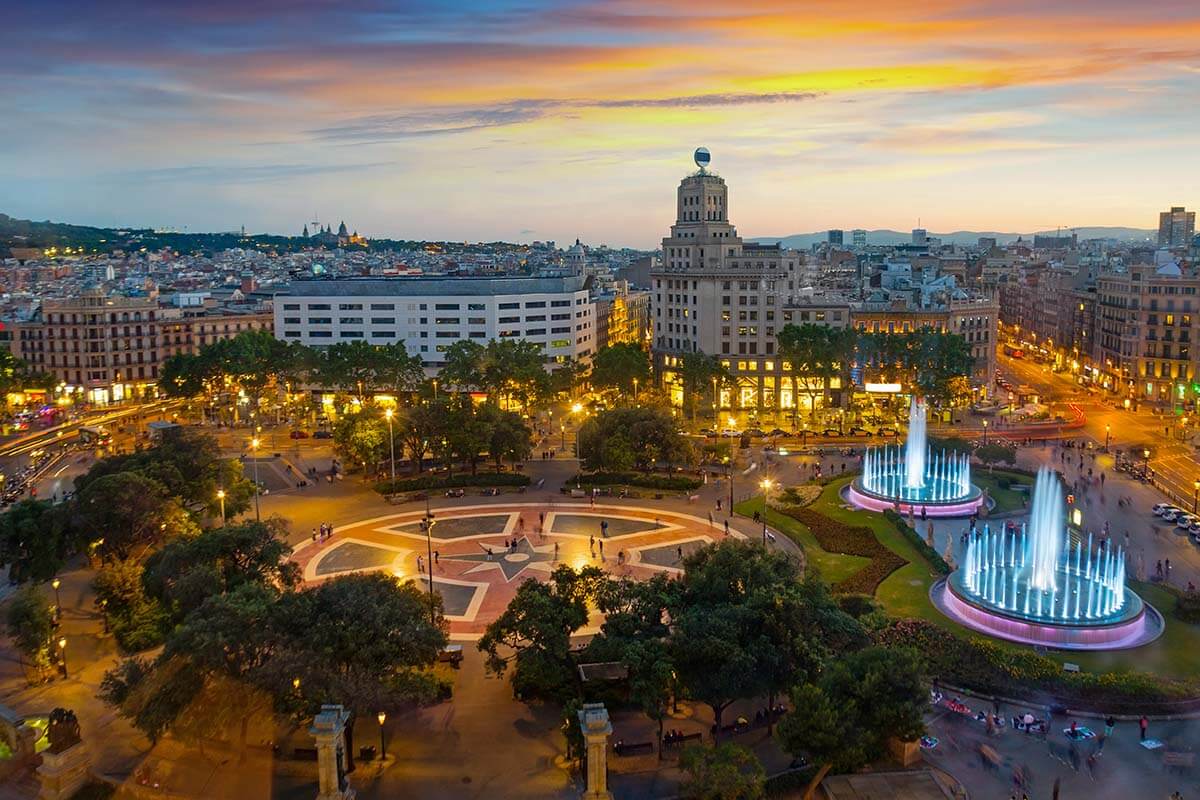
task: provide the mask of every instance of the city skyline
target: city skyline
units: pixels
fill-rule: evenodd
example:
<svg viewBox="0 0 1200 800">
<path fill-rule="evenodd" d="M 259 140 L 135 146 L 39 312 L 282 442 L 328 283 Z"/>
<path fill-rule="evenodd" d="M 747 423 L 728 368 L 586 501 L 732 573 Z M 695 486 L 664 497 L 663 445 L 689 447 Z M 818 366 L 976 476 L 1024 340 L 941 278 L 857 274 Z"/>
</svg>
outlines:
<svg viewBox="0 0 1200 800">
<path fill-rule="evenodd" d="M 449 240 L 575 240 L 651 249 L 672 216 L 672 185 L 690 170 L 693 147 L 710 147 L 714 170 L 742 186 L 730 211 L 744 237 L 780 236 L 835 227 L 910 228 L 1026 231 L 1107 225 L 1150 229 L 1162 208 L 1193 205 L 1199 154 L 1183 133 L 1199 121 L 1200 11 L 1184 2 L 1086 3 L 996 4 L 941 0 L 916 11 L 901 3 L 873 4 L 869 10 L 814 3 L 750 2 L 732 6 L 662 0 L 652 3 L 476 3 L 455 12 L 400 3 L 209 4 L 183 8 L 133 2 L 100 8 L 53 2 L 8 10 L 13 43 L 0 58 L 12 114 L 0 121 L 0 196 L 12 216 L 87 224 L 296 233 L 315 211 L 343 217 L 364 235 Z"/>
</svg>

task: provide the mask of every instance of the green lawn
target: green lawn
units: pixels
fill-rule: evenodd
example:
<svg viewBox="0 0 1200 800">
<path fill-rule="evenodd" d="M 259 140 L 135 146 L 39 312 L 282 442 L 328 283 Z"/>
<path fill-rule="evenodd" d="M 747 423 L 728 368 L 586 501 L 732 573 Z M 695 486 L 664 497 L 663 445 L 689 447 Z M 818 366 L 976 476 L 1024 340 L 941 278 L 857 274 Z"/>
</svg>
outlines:
<svg viewBox="0 0 1200 800">
<path fill-rule="evenodd" d="M 941 614 L 929 601 L 929 590 L 938 577 L 913 546 L 880 514 L 845 507 L 839 492 L 850 478 L 832 481 L 810 508 L 845 523 L 870 528 L 881 543 L 910 562 L 882 582 L 874 594 L 891 616 L 925 619 L 960 636 L 977 636 Z M 1157 641 L 1135 650 L 1088 653 L 1052 652 L 1047 655 L 1060 662 L 1071 662 L 1090 672 L 1126 670 L 1156 674 L 1164 677 L 1193 679 L 1200 671 L 1200 626 L 1184 623 L 1171 616 L 1175 600 L 1169 593 L 1154 585 L 1131 582 L 1131 587 L 1165 616 L 1166 629 Z M 859 570 L 869 559 L 824 551 L 804 525 L 791 518 L 770 510 L 767 517 L 768 524 L 786 534 L 801 546 L 808 561 L 827 583 L 834 584 Z M 763 508 L 763 498 L 757 497 L 737 504 L 736 511 L 749 516 Z M 996 640 L 1002 646 L 1020 650 L 1024 647 Z M 998 476 L 999 470 L 992 476 L 974 475 L 972 480 Z M 1013 475 L 1028 482 L 1028 476 Z"/>
<path fill-rule="evenodd" d="M 983 468 L 973 467 L 971 477 L 973 483 L 986 491 L 996 504 L 990 513 L 999 514 L 1022 510 L 1031 494 L 1033 479 L 1026 475 L 1004 471 L 998 469 L 989 473 Z M 1000 486 L 1001 477 L 1006 477 L 1015 484 L 1023 484 L 1031 488 L 1024 492 L 1016 491 L 1012 488 L 1006 489 Z"/>
</svg>

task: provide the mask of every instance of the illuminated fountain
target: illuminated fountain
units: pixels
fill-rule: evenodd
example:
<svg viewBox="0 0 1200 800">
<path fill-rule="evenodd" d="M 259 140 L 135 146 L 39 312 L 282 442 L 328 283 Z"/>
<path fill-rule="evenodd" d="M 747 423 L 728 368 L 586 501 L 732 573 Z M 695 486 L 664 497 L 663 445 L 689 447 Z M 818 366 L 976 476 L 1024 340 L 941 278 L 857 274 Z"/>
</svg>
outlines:
<svg viewBox="0 0 1200 800">
<path fill-rule="evenodd" d="M 970 482 L 970 454 L 934 450 L 927 444 L 925 404 L 914 396 L 910 406 L 908 434 L 904 447 L 888 446 L 868 448 L 864 456 L 862 474 L 851 483 L 847 490 L 847 499 L 858 507 L 873 510 L 893 509 L 903 512 L 911 508 L 913 512 L 935 517 L 962 516 L 974 513 L 983 502 L 982 492 Z"/>
<path fill-rule="evenodd" d="M 1062 488 L 1053 470 L 1043 466 L 1036 477 L 1030 520 L 1018 529 L 992 531 L 988 525 L 970 536 L 958 570 L 933 588 L 933 599 L 943 613 L 976 630 L 1009 640 L 1065 649 L 1113 649 L 1137 646 L 1156 637 L 1162 630 L 1161 617 L 1125 586 L 1126 556 L 1122 549 L 1094 542 L 1091 534 L 1068 537 Z"/>
</svg>

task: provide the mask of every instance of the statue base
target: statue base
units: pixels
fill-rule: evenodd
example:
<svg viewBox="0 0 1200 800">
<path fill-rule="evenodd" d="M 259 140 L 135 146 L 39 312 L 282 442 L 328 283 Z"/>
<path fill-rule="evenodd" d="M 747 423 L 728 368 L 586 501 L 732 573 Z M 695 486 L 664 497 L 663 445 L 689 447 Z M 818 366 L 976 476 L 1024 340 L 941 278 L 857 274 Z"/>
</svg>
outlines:
<svg viewBox="0 0 1200 800">
<path fill-rule="evenodd" d="M 58 753 L 47 750 L 42 753 L 42 763 L 37 770 L 41 786 L 37 800 L 65 800 L 71 797 L 89 781 L 90 758 L 86 748 L 82 743 L 77 743 Z"/>
</svg>

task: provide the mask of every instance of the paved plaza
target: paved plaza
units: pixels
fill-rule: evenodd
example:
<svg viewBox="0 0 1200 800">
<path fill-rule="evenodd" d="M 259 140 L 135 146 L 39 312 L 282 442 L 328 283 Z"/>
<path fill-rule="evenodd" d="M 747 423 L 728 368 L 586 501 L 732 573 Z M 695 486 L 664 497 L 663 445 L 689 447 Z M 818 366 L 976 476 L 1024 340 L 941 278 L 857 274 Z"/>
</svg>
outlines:
<svg viewBox="0 0 1200 800">
<path fill-rule="evenodd" d="M 545 578 L 561 563 L 577 568 L 592 564 L 620 577 L 645 578 L 657 572 L 678 573 L 687 554 L 726 536 L 723 522 L 681 512 L 631 505 L 592 505 L 588 500 L 548 498 L 542 500 L 466 505 L 437 509 L 428 542 L 422 523 L 425 511 L 417 510 L 337 524 L 331 537 L 299 543 L 293 557 L 301 565 L 306 582 L 317 582 L 348 573 L 383 571 L 428 587 L 430 552 L 434 590 L 441 595 L 452 639 L 473 640 L 504 610 L 522 581 Z M 744 538 L 743 533 L 731 528 L 729 536 Z"/>
</svg>

